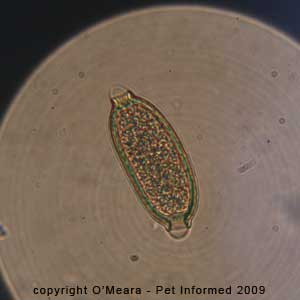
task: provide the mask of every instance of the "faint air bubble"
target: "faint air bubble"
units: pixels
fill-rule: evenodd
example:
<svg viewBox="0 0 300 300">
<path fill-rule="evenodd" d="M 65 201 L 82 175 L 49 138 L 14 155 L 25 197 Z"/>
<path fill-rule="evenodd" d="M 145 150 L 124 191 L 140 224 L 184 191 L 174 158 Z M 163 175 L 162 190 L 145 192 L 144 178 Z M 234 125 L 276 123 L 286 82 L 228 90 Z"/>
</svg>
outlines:
<svg viewBox="0 0 300 300">
<path fill-rule="evenodd" d="M 4 240 L 6 238 L 8 233 L 7 232 L 6 228 L 1 224 L 0 225 L 0 240 Z"/>
<path fill-rule="evenodd" d="M 279 226 L 278 225 L 274 225 L 272 228 L 272 229 L 274 232 L 278 232 L 279 230 Z"/>
</svg>

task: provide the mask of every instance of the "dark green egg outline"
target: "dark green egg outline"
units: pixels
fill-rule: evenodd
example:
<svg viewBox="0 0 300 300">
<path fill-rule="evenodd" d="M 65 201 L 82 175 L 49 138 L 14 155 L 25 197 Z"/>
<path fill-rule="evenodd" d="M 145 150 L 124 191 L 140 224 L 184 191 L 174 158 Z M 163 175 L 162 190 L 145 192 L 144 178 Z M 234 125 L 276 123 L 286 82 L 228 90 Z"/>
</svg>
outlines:
<svg viewBox="0 0 300 300">
<path fill-rule="evenodd" d="M 160 110 L 147 100 L 136 95 L 128 89 L 127 90 L 126 98 L 121 105 L 115 105 L 112 100 L 112 106 L 109 119 L 109 125 L 111 136 L 114 146 L 116 152 L 126 173 L 129 178 L 131 183 L 138 198 L 144 207 L 149 211 L 152 218 L 165 227 L 165 228 L 169 233 L 172 229 L 172 221 L 182 219 L 187 229 L 190 229 L 192 225 L 192 219 L 197 211 L 199 199 L 199 190 L 196 181 L 196 177 L 190 161 L 181 141 L 172 126 L 163 114 L 159 111 Z M 184 166 L 184 171 L 187 174 L 190 185 L 190 196 L 188 209 L 185 213 L 181 213 L 168 217 L 162 214 L 155 209 L 146 195 L 129 161 L 126 156 L 120 143 L 118 134 L 117 132 L 116 117 L 119 111 L 132 105 L 137 103 L 143 105 L 153 113 L 159 122 L 163 124 L 166 131 L 168 132 Z M 125 97 L 123 95 L 119 97 Z"/>
</svg>

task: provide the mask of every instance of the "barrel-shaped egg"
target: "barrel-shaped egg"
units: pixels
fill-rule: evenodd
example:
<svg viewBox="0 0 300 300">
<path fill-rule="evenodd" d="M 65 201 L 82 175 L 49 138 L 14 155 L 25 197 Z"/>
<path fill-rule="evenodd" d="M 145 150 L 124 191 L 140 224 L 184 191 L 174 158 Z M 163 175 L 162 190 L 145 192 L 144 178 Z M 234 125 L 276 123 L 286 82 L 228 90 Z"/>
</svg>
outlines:
<svg viewBox="0 0 300 300">
<path fill-rule="evenodd" d="M 198 187 L 195 174 L 188 156 L 176 132 L 162 113 L 149 101 L 136 95 L 128 89 L 123 87 L 113 87 L 110 95 L 112 106 L 109 123 L 114 148 L 140 201 L 153 219 L 164 227 L 171 237 L 179 239 L 187 235 L 192 225 L 192 220 L 195 215 L 198 205 Z"/>
</svg>

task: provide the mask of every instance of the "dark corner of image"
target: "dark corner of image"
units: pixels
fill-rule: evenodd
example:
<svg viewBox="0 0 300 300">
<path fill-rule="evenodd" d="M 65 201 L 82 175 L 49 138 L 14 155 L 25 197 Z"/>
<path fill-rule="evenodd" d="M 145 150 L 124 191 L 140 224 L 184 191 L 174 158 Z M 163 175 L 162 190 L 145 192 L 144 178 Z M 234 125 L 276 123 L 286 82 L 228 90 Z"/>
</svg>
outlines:
<svg viewBox="0 0 300 300">
<path fill-rule="evenodd" d="M 0 300 L 15 300 L 10 291 L 9 290 L 8 286 L 7 286 L 3 277 L 3 275 L 0 270 Z"/>
</svg>

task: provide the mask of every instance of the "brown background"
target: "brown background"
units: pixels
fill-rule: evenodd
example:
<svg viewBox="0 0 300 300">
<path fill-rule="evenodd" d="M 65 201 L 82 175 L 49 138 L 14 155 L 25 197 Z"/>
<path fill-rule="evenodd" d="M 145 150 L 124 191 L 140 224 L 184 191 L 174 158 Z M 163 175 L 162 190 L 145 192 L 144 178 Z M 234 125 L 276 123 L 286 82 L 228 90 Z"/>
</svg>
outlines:
<svg viewBox="0 0 300 300">
<path fill-rule="evenodd" d="M 186 8 L 153 10 L 148 13 L 135 14 L 97 26 L 82 34 L 51 56 L 28 81 L 13 104 L 2 127 L 0 150 L 0 185 L 3 201 L 0 218 L 9 231 L 8 238 L 1 242 L 0 252 L 9 280 L 22 298 L 32 298 L 31 290 L 32 286 L 59 286 L 72 283 L 89 284 L 102 282 L 147 288 L 159 283 L 165 285 L 175 284 L 209 286 L 222 286 L 230 284 L 265 284 L 269 292 L 259 299 L 298 299 L 299 257 L 299 210 L 298 185 L 299 109 L 298 102 L 299 50 L 294 43 L 277 33 L 241 16 L 224 14 L 210 10 Z M 156 226 L 137 201 L 112 151 L 107 126 L 110 105 L 107 95 L 109 88 L 115 83 L 122 83 L 153 102 L 162 110 L 174 126 L 191 156 L 201 185 L 200 208 L 190 237 L 182 243 L 171 241 L 161 228 Z M 129 257 L 134 254 L 140 259 L 133 263 Z M 234 296 L 225 299 L 242 299 Z M 161 299 L 146 295 L 150 299 Z"/>
</svg>

